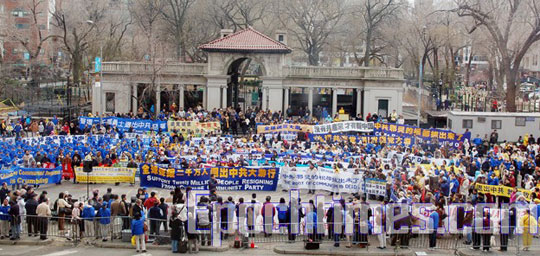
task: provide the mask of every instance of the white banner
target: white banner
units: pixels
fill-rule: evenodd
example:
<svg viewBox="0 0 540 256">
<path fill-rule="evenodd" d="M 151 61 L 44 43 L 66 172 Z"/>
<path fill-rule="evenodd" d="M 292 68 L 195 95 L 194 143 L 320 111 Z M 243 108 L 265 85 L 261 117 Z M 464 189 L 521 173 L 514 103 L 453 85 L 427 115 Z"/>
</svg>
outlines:
<svg viewBox="0 0 540 256">
<path fill-rule="evenodd" d="M 374 129 L 374 122 L 354 121 L 345 121 L 343 122 L 336 122 L 327 124 L 317 125 L 313 126 L 313 134 L 321 134 L 336 133 L 353 131 L 356 132 L 372 132 Z"/>
<path fill-rule="evenodd" d="M 282 167 L 280 173 L 281 176 L 279 182 L 284 189 L 305 189 L 322 190 L 334 192 L 339 192 L 354 193 L 361 192 L 363 181 L 363 174 L 355 174 L 351 171 L 346 171 L 346 169 L 342 169 L 338 174 L 333 169 L 320 167 L 310 171 L 308 167 Z"/>
</svg>

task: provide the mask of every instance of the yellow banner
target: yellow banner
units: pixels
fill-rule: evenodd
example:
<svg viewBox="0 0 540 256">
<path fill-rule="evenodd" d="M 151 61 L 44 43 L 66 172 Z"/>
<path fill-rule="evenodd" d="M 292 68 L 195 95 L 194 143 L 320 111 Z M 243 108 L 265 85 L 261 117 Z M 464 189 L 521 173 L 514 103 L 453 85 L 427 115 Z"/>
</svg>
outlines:
<svg viewBox="0 0 540 256">
<path fill-rule="evenodd" d="M 313 131 L 313 126 L 311 125 L 297 124 L 279 124 L 277 125 L 261 125 L 257 126 L 257 133 L 259 134 L 263 133 L 282 132 L 301 132 L 312 133 Z"/>
<path fill-rule="evenodd" d="M 494 196 L 499 196 L 510 197 L 513 189 L 514 188 L 506 186 L 498 185 L 494 185 L 476 184 L 475 188 L 476 188 L 478 192 L 484 194 L 488 194 L 488 193 Z M 522 193 L 525 198 L 529 201 L 531 200 L 531 192 L 528 190 L 522 189 L 518 189 L 518 191 Z"/>
<path fill-rule="evenodd" d="M 200 123 L 196 121 L 168 121 L 168 132 L 178 132 L 184 134 L 182 135 L 187 135 L 191 134 L 199 136 L 203 134 L 214 132 L 220 132 L 221 128 L 220 122 L 215 121 L 213 122 L 208 122 Z"/>
<path fill-rule="evenodd" d="M 75 169 L 76 181 L 80 183 L 88 183 L 86 182 L 95 183 L 135 183 L 135 174 L 138 168 L 116 167 L 94 167 L 91 173 L 83 172 L 83 168 L 79 167 Z"/>
</svg>

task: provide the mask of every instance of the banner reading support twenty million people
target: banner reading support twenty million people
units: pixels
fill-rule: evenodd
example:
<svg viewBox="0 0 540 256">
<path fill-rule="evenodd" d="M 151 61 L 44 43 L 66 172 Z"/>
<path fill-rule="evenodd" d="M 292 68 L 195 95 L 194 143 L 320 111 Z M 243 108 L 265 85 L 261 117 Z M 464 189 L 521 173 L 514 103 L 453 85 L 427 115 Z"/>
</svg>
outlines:
<svg viewBox="0 0 540 256">
<path fill-rule="evenodd" d="M 218 190 L 243 191 L 255 190 L 266 191 L 275 191 L 277 187 L 279 174 L 279 168 L 255 167 L 221 167 L 205 168 L 169 169 L 160 167 L 155 165 L 143 164 L 140 168 L 141 177 L 140 182 L 142 187 L 155 187 L 167 189 L 173 189 L 177 187 L 186 188 L 188 186 L 195 190 L 208 190 L 208 186 L 211 174 L 214 174 L 218 181 Z"/>
</svg>

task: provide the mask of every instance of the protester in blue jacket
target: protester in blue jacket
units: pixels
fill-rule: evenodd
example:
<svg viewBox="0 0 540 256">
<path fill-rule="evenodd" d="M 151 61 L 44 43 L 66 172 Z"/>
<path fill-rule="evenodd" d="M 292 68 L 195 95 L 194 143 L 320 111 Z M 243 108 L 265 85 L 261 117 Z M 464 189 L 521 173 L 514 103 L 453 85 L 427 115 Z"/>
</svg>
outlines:
<svg viewBox="0 0 540 256">
<path fill-rule="evenodd" d="M 85 204 L 81 216 L 84 221 L 84 230 L 85 234 L 89 237 L 94 236 L 94 220 L 96 213 L 95 208 L 91 205 L 91 201 L 88 201 L 88 204 Z"/>
<path fill-rule="evenodd" d="M 98 212 L 100 227 L 101 235 L 103 239 L 104 242 L 107 241 L 110 233 L 109 229 L 111 221 L 111 212 L 109 208 L 107 206 L 108 204 L 104 202 L 102 206 L 99 210 Z"/>
<path fill-rule="evenodd" d="M 133 216 L 133 221 L 132 219 L 131 227 L 132 235 L 135 236 L 136 246 L 136 252 L 139 252 L 142 248 L 142 252 L 146 252 L 145 240 L 144 229 L 144 222 L 145 220 L 144 215 L 139 212 L 135 212 Z"/>
<path fill-rule="evenodd" d="M 3 239 L 9 237 L 10 221 L 10 217 L 9 213 L 10 207 L 8 203 L 10 201 L 6 197 L 3 201 L 2 205 L 0 207 L 0 239 Z"/>
</svg>

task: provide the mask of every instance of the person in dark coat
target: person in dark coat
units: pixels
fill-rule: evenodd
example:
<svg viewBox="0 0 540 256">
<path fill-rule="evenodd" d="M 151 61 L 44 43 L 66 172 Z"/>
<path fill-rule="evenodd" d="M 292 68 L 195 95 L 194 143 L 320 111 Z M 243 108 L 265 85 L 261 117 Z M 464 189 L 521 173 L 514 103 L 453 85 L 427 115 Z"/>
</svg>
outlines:
<svg viewBox="0 0 540 256">
<path fill-rule="evenodd" d="M 11 219 L 10 225 L 11 227 L 11 236 L 10 240 L 19 240 L 20 238 L 20 222 L 21 224 L 20 210 L 19 205 L 14 201 L 10 201 L 10 209 L 8 213 L 10 215 Z"/>
<path fill-rule="evenodd" d="M 26 218 L 28 230 L 28 236 L 30 237 L 34 235 L 34 233 L 37 237 L 38 231 L 37 222 L 36 215 L 37 215 L 36 211 L 38 204 L 37 198 L 37 194 L 32 194 L 32 196 L 26 201 L 25 205 L 26 213 L 27 217 Z"/>
<path fill-rule="evenodd" d="M 148 211 L 148 216 L 150 220 L 150 235 L 154 235 L 159 236 L 160 219 L 161 220 L 162 219 L 162 215 L 161 210 L 159 207 L 159 203 L 155 202 L 154 206 L 150 208 L 149 213 Z"/>
<path fill-rule="evenodd" d="M 171 237 L 172 252 L 174 253 L 178 253 L 178 248 L 179 242 L 182 238 L 184 236 L 183 231 L 183 226 L 182 222 L 178 217 L 178 215 L 175 210 L 175 212 L 173 212 L 169 222 L 169 226 L 171 229 Z"/>
</svg>

